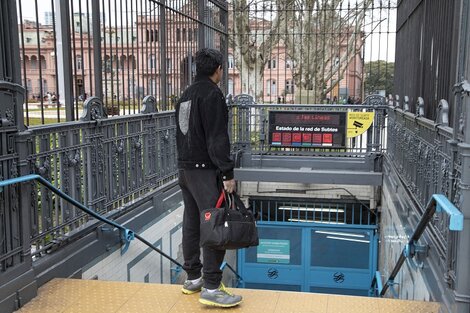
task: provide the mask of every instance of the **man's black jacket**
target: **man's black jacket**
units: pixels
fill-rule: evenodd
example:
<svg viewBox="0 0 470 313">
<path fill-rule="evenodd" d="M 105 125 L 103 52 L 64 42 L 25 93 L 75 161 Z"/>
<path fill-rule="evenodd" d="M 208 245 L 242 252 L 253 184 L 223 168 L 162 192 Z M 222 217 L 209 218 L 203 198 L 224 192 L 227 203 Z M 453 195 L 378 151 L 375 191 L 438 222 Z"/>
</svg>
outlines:
<svg viewBox="0 0 470 313">
<path fill-rule="evenodd" d="M 233 172 L 234 164 L 230 157 L 230 145 L 228 133 L 228 113 L 227 108 L 223 94 L 217 85 L 207 77 L 196 77 L 195 82 L 184 91 L 176 106 L 177 135 L 178 167 L 189 169 L 215 168 L 220 170 L 225 181 L 233 178 Z"/>
</svg>

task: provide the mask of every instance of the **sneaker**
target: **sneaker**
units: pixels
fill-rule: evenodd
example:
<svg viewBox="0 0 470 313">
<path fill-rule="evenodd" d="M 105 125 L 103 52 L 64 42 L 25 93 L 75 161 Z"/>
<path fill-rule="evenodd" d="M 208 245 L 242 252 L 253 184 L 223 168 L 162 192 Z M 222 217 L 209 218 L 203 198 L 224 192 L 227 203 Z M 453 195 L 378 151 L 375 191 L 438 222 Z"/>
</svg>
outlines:
<svg viewBox="0 0 470 313">
<path fill-rule="evenodd" d="M 182 293 L 187 294 L 191 294 L 195 293 L 200 292 L 202 287 L 204 283 L 204 281 L 203 279 L 199 279 L 201 280 L 197 283 L 193 283 L 189 280 L 186 280 L 183 285 L 182 292 Z"/>
<path fill-rule="evenodd" d="M 237 305 L 242 302 L 242 296 L 232 294 L 226 290 L 224 285 L 221 283 L 220 287 L 216 291 L 212 292 L 213 293 L 208 292 L 206 288 L 202 288 L 199 301 L 200 303 L 211 306 L 224 307 L 232 307 Z"/>
</svg>

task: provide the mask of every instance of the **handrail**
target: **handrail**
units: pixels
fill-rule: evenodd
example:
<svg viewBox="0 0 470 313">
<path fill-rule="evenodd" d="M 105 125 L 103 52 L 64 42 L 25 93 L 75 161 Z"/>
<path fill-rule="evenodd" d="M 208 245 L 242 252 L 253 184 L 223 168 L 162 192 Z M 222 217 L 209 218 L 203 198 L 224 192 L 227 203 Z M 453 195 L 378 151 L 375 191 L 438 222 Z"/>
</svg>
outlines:
<svg viewBox="0 0 470 313">
<path fill-rule="evenodd" d="M 182 268 L 181 264 L 159 249 L 135 232 L 123 226 L 100 215 L 93 211 L 63 192 L 41 176 L 36 174 L 32 174 L 6 180 L 0 181 L 0 193 L 2 188 L 6 186 L 35 180 L 42 184 L 56 194 L 73 205 L 97 219 L 105 223 L 113 226 L 119 229 L 121 237 L 124 242 L 124 247 L 121 251 L 121 255 L 125 253 L 129 247 L 130 241 L 136 238 L 146 245 L 160 254 L 172 262 L 179 267 Z"/>
<path fill-rule="evenodd" d="M 464 218 L 462 213 L 443 195 L 439 194 L 434 194 L 428 203 L 427 208 L 413 234 L 404 248 L 397 262 L 388 279 L 382 287 L 381 286 L 380 274 L 377 272 L 372 281 L 371 288 L 371 292 L 375 290 L 378 285 L 378 293 L 381 298 L 384 295 L 390 286 L 394 285 L 394 280 L 406 259 L 407 258 L 413 258 L 416 252 L 417 247 L 417 243 L 421 236 L 424 232 L 430 221 L 433 217 L 435 212 L 444 212 L 450 216 L 449 230 L 454 231 L 462 231 Z"/>
</svg>

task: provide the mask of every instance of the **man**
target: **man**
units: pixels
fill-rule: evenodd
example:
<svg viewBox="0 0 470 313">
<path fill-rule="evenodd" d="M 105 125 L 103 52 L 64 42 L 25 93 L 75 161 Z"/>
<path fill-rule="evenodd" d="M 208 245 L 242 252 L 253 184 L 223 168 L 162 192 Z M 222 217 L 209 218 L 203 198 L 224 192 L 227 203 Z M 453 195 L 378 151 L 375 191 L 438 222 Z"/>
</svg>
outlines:
<svg viewBox="0 0 470 313">
<path fill-rule="evenodd" d="M 184 269 L 189 275 L 182 288 L 182 293 L 189 294 L 201 291 L 199 302 L 210 306 L 230 307 L 235 306 L 242 302 L 242 297 L 230 294 L 221 282 L 222 274 L 220 267 L 224 258 L 225 250 L 217 250 L 209 248 L 203 248 L 203 266 L 200 260 L 200 212 L 205 209 L 214 207 L 221 192 L 221 180 L 226 191 L 232 193 L 235 188 L 235 181 L 233 177 L 233 170 L 234 164 L 230 157 L 230 144 L 228 134 L 228 113 L 223 94 L 217 85 L 223 77 L 223 56 L 219 51 L 212 49 L 202 49 L 197 52 L 195 60 L 197 76 L 194 83 L 186 89 L 176 105 L 178 162 L 179 174 L 179 184 L 181 188 L 185 207 L 183 219 L 183 241 Z M 200 276 L 202 268 L 204 277 Z"/>
</svg>

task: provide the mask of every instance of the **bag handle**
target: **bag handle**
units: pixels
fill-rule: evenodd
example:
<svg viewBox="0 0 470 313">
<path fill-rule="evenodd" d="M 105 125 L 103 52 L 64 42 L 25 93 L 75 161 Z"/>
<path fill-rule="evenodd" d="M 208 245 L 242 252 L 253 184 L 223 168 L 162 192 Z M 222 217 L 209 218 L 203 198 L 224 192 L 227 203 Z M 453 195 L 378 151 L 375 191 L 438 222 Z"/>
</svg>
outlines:
<svg viewBox="0 0 470 313">
<path fill-rule="evenodd" d="M 221 208 L 223 201 L 224 203 L 225 197 L 225 193 L 223 189 L 216 203 L 215 209 L 216 208 Z"/>
<path fill-rule="evenodd" d="M 243 202 L 237 193 L 233 192 L 234 193 L 230 194 L 231 205 L 229 206 L 231 209 L 235 209 L 241 212 L 242 214 L 246 215 L 248 212 Z"/>
<path fill-rule="evenodd" d="M 224 189 L 222 189 L 221 193 L 217 201 L 215 208 L 222 208 L 222 203 L 225 203 L 225 207 L 231 209 L 229 208 L 233 208 L 234 202 L 235 200 L 230 196 L 227 197 L 226 193 Z"/>
</svg>

